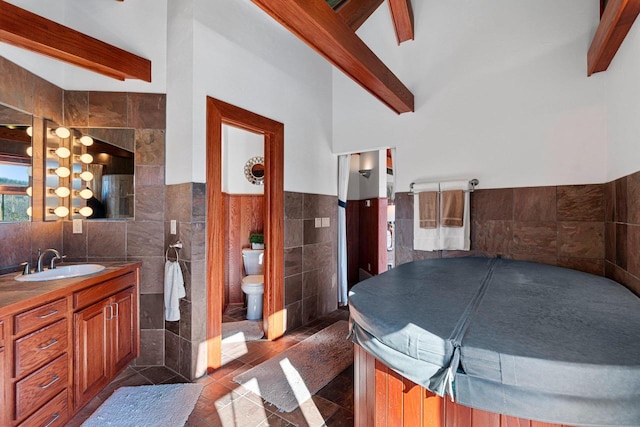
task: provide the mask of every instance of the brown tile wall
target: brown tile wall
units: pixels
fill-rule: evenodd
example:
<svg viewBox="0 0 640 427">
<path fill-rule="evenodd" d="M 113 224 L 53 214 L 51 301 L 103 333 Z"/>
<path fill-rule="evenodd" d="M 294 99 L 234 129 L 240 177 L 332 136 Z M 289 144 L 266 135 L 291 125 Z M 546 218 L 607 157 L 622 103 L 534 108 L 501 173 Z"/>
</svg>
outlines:
<svg viewBox="0 0 640 427">
<path fill-rule="evenodd" d="M 540 187 L 476 190 L 471 196 L 471 251 L 445 251 L 429 252 L 413 250 L 413 197 L 406 193 L 396 194 L 396 260 L 398 265 L 415 260 L 430 258 L 479 255 L 532 261 L 576 269 L 604 276 L 605 240 L 605 184 L 589 185 Z"/>
<path fill-rule="evenodd" d="M 180 320 L 175 322 L 164 321 L 165 337 L 164 347 L 165 357 L 165 365 L 187 378 L 193 379 L 198 376 L 197 365 L 198 349 L 206 340 L 206 323 L 207 309 L 206 305 L 205 252 L 206 217 L 205 212 L 206 193 L 205 184 L 197 183 L 166 185 L 165 228 L 165 238 L 166 246 L 179 240 L 183 243 L 183 248 L 179 250 L 180 262 L 185 283 L 186 297 L 180 301 Z M 177 235 L 170 235 L 170 220 L 177 220 Z M 176 257 L 171 255 L 172 260 Z"/>
<path fill-rule="evenodd" d="M 0 103 L 34 114 L 34 120 L 50 119 L 72 127 L 109 127 L 133 129 L 134 136 L 136 197 L 135 220 L 125 221 L 84 220 L 82 234 L 72 234 L 72 225 L 69 221 L 18 223 L 0 223 L 0 272 L 13 270 L 17 264 L 33 258 L 37 248 L 61 247 L 68 261 L 95 261 L 138 260 L 143 261 L 141 279 L 141 355 L 135 363 L 141 365 L 163 365 L 165 336 L 162 304 L 165 236 L 164 217 L 165 194 L 164 179 L 165 155 L 165 95 L 80 91 L 64 91 L 5 59 L 0 56 Z"/>
<path fill-rule="evenodd" d="M 605 184 L 605 276 L 624 284 L 640 297 L 640 171 Z"/>
<path fill-rule="evenodd" d="M 285 307 L 287 311 L 287 329 L 291 330 L 307 323 L 337 308 L 337 275 L 336 271 L 337 243 L 337 197 L 305 193 L 285 192 L 285 252 L 284 256 L 285 268 Z M 330 227 L 315 228 L 315 218 L 330 218 Z"/>
</svg>

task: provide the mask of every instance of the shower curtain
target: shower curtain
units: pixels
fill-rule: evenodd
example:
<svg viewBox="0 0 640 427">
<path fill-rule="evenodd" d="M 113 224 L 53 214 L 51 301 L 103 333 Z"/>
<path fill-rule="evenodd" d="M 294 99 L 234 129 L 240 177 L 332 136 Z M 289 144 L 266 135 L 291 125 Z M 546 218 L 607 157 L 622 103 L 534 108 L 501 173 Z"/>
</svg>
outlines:
<svg viewBox="0 0 640 427">
<path fill-rule="evenodd" d="M 350 154 L 340 155 L 338 159 L 338 207 L 338 286 L 338 305 L 343 306 L 348 305 L 348 300 L 347 261 L 346 224 L 346 206 L 348 191 L 348 187 L 350 168 Z"/>
</svg>

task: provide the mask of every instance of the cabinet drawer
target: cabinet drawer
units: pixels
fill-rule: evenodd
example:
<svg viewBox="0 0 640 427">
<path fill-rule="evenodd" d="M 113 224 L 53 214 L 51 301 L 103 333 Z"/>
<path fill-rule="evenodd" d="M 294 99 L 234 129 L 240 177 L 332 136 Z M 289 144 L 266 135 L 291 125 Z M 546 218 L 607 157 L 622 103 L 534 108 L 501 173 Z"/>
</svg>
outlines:
<svg viewBox="0 0 640 427">
<path fill-rule="evenodd" d="M 15 341 L 15 377 L 18 378 L 49 361 L 53 359 L 67 350 L 68 338 L 67 319 L 63 319 L 52 325 L 46 327 L 19 339 Z"/>
<path fill-rule="evenodd" d="M 131 272 L 124 275 L 91 287 L 78 292 L 74 293 L 74 309 L 82 308 L 101 300 L 137 283 L 135 273 Z"/>
<path fill-rule="evenodd" d="M 66 388 L 68 384 L 68 359 L 66 353 L 52 362 L 33 373 L 15 384 L 15 411 L 16 419 L 19 419 L 29 414 Z"/>
<path fill-rule="evenodd" d="M 16 335 L 42 327 L 65 316 L 67 311 L 67 300 L 63 298 L 16 315 L 14 319 L 14 329 Z"/>
<path fill-rule="evenodd" d="M 69 417 L 68 400 L 67 390 L 66 389 L 59 394 L 37 411 L 25 421 L 18 426 L 21 427 L 32 427 L 30 426 L 53 427 L 64 426 Z"/>
</svg>

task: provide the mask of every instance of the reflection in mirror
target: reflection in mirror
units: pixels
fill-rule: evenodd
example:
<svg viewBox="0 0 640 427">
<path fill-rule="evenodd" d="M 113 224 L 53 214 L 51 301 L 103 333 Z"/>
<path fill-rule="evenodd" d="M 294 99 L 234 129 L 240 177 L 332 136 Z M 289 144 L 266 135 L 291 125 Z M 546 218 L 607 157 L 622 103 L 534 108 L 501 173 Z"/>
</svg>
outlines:
<svg viewBox="0 0 640 427">
<path fill-rule="evenodd" d="M 74 197 L 73 202 L 74 218 L 82 218 L 82 207 L 86 206 L 90 207 L 92 212 L 86 219 L 134 219 L 134 129 L 129 129 L 75 128 L 77 133 L 74 145 L 74 173 L 90 173 L 91 180 L 78 180 L 73 183 Z M 83 135 L 84 141 L 78 135 Z M 91 144 L 87 138 L 91 137 Z"/>
<path fill-rule="evenodd" d="M 32 153 L 31 137 L 32 133 L 32 119 L 31 115 L 17 111 L 8 107 L 0 105 L 0 222 L 29 221 L 31 212 L 32 168 L 32 163 L 31 159 Z"/>
</svg>

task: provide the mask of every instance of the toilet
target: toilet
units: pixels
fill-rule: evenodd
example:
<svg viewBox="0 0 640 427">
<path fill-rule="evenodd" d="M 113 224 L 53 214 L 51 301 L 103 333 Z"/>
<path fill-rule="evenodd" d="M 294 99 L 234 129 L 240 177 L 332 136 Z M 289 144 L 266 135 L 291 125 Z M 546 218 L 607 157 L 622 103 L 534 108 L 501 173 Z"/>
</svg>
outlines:
<svg viewBox="0 0 640 427">
<path fill-rule="evenodd" d="M 243 261 L 246 275 L 242 280 L 241 285 L 242 290 L 247 296 L 247 320 L 258 320 L 262 319 L 264 284 L 263 266 L 264 250 L 255 250 L 246 248 L 242 250 Z"/>
</svg>

